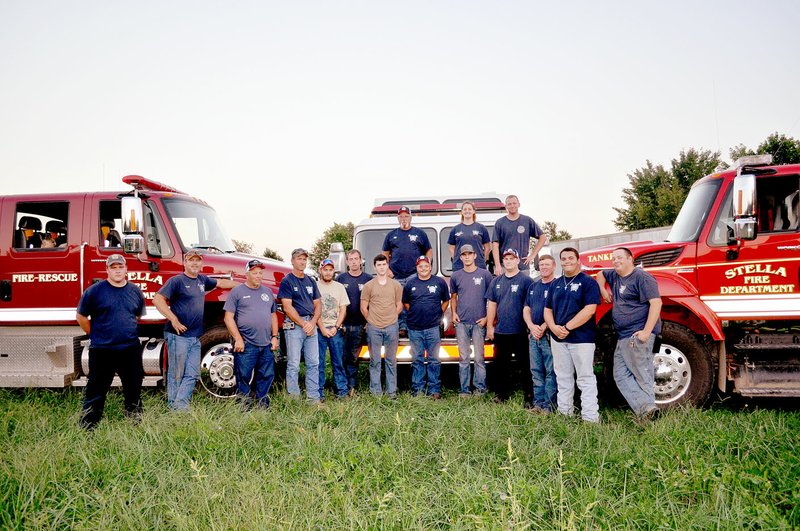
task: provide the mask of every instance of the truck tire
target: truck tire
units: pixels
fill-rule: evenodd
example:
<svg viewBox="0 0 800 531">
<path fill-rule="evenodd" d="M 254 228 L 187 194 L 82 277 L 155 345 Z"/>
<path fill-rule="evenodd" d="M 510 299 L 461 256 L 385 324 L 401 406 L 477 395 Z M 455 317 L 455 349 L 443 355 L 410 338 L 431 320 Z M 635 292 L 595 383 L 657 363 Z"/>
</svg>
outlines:
<svg viewBox="0 0 800 531">
<path fill-rule="evenodd" d="M 236 381 L 234 369 L 233 346 L 230 339 L 230 335 L 224 325 L 213 326 L 200 337 L 201 347 L 201 358 L 200 381 L 202 386 L 206 392 L 213 396 L 221 398 L 230 398 L 235 396 L 236 390 Z"/>
<path fill-rule="evenodd" d="M 713 359 L 699 337 L 685 327 L 671 322 L 664 322 L 662 328 L 662 343 L 658 353 L 654 356 L 655 395 L 657 405 L 663 409 L 686 403 L 698 406 L 704 405 L 708 400 L 712 391 L 715 373 Z"/>
</svg>

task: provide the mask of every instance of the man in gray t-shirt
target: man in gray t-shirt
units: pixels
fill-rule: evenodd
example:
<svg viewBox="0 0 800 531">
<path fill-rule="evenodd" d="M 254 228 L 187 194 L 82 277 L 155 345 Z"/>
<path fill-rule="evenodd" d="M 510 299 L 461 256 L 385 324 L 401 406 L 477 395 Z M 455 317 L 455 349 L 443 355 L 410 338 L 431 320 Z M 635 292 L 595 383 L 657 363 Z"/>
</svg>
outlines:
<svg viewBox="0 0 800 531">
<path fill-rule="evenodd" d="M 268 393 L 274 379 L 274 359 L 273 350 L 279 347 L 278 326 L 274 293 L 261 284 L 265 265 L 258 260 L 251 260 L 247 265 L 245 282 L 232 290 L 224 306 L 224 321 L 229 332 L 234 340 L 234 368 L 237 385 L 237 390 L 245 410 L 251 409 L 251 377 L 255 393 L 256 404 L 267 409 L 270 403 Z"/>
</svg>

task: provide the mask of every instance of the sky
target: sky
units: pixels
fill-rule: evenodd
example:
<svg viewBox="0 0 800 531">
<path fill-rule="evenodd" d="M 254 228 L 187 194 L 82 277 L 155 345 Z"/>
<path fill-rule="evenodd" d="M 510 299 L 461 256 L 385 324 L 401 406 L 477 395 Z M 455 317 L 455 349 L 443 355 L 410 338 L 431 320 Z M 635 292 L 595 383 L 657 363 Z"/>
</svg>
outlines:
<svg viewBox="0 0 800 531">
<path fill-rule="evenodd" d="M 252 243 L 258 254 L 268 246 L 287 258 L 294 247 L 310 247 L 331 224 L 366 219 L 376 197 L 477 194 L 489 191 L 519 195 L 522 211 L 541 223 L 549 219 L 578 237 L 615 232 L 613 221 L 628 174 L 650 161 L 666 165 L 685 148 L 727 152 L 739 143 L 754 147 L 775 131 L 800 139 L 800 2 L 682 1 L 659 2 L 387 1 L 72 1 L 0 0 L 0 179 L 3 194 L 127 189 L 120 178 L 132 173 L 163 182 L 208 202 L 216 209 L 230 237 Z"/>
</svg>

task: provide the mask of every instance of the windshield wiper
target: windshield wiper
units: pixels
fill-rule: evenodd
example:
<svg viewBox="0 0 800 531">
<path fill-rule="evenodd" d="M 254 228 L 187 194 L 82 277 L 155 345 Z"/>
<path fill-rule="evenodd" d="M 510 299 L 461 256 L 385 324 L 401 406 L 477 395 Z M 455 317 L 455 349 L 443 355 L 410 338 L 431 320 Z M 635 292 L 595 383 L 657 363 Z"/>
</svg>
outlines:
<svg viewBox="0 0 800 531">
<path fill-rule="evenodd" d="M 211 250 L 218 251 L 219 253 L 226 254 L 234 251 L 224 251 L 221 249 L 215 246 L 211 245 L 206 246 L 200 245 L 193 245 L 192 248 L 197 249 Z"/>
</svg>

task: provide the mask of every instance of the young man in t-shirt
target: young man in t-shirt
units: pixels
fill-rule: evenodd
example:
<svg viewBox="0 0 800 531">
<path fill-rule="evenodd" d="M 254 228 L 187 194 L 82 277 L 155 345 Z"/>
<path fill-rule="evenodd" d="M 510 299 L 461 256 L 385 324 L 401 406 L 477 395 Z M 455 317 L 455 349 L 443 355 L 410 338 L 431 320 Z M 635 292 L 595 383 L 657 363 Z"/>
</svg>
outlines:
<svg viewBox="0 0 800 531">
<path fill-rule="evenodd" d="M 168 363 L 167 368 L 167 403 L 169 408 L 175 410 L 188 409 L 194 388 L 200 376 L 201 352 L 200 337 L 204 334 L 203 323 L 205 300 L 205 293 L 215 288 L 228 289 L 233 288 L 238 284 L 231 279 L 216 279 L 200 274 L 203 257 L 197 249 L 188 249 L 184 255 L 184 272 L 170 278 L 154 296 L 153 304 L 167 320 L 164 330 L 164 336 L 167 342 Z"/>
<path fill-rule="evenodd" d="M 560 255 L 563 276 L 551 284 L 545 304 L 544 318 L 551 333 L 551 345 L 558 390 L 557 400 L 559 413 L 569 416 L 573 415 L 574 388 L 576 383 L 581 392 L 581 414 L 584 421 L 595 423 L 600 422 L 597 394 L 597 384 L 593 369 L 596 332 L 594 315 L 600 300 L 600 293 L 596 280 L 580 270 L 579 253 L 575 248 L 568 247 L 561 250 Z"/>
<path fill-rule="evenodd" d="M 440 325 L 444 312 L 449 305 L 449 290 L 446 282 L 440 277 L 432 276 L 430 260 L 426 255 L 418 256 L 416 265 L 417 275 L 409 279 L 403 290 L 403 304 L 407 312 L 408 337 L 411 344 L 412 366 L 412 380 L 411 389 L 413 397 L 423 392 L 435 400 L 441 398 L 439 347 L 441 342 Z"/>
<path fill-rule="evenodd" d="M 530 375 L 527 329 L 523 319 L 523 308 L 532 280 L 528 275 L 519 270 L 520 256 L 517 250 L 509 248 L 503 252 L 503 274 L 492 281 L 488 294 L 487 313 L 487 338 L 494 340 L 494 374 L 496 401 L 505 402 L 510 397 L 511 381 L 513 376 L 511 365 L 512 354 L 516 356 L 521 372 L 520 381 L 524 395 L 523 405 L 527 410 L 533 407 L 532 385 Z"/>
<path fill-rule="evenodd" d="M 549 290 L 555 277 L 555 259 L 550 255 L 542 255 L 539 261 L 540 278 L 533 282 L 529 290 L 523 312 L 523 317 L 529 331 L 530 337 L 529 345 L 531 373 L 533 386 L 534 408 L 535 412 L 549 413 L 557 410 L 557 386 L 550 343 L 550 334 L 544 319 L 544 309 Z"/>
<path fill-rule="evenodd" d="M 620 247 L 612 252 L 612 263 L 615 269 L 599 272 L 596 277 L 602 298 L 607 302 L 613 302 L 612 316 L 618 339 L 614 355 L 613 374 L 618 387 L 639 421 L 647 421 L 659 412 L 655 402 L 653 349 L 656 337 L 661 331 L 660 312 L 662 305 L 657 282 L 651 274 L 634 266 L 632 254 L 628 248 Z"/>
<path fill-rule="evenodd" d="M 348 388 L 348 393 L 351 397 L 355 393 L 358 358 L 365 335 L 365 329 L 366 321 L 360 309 L 361 294 L 364 287 L 373 277 L 362 270 L 362 254 L 356 249 L 352 249 L 347 254 L 348 271 L 339 275 L 337 279 L 345 288 L 350 302 L 347 308 L 345 318 L 342 325 L 344 335 L 343 362 Z"/>
<path fill-rule="evenodd" d="M 282 279 L 277 296 L 281 301 L 286 318 L 283 323 L 287 347 L 286 389 L 290 396 L 300 398 L 299 370 L 301 354 L 305 354 L 306 376 L 305 374 L 306 396 L 311 403 L 319 403 L 319 347 L 317 337 L 317 323 L 321 314 L 320 294 L 316 282 L 304 273 L 307 264 L 308 254 L 304 249 L 299 248 L 292 251 L 291 260 L 293 270 Z"/>
<path fill-rule="evenodd" d="M 279 345 L 278 323 L 276 311 L 276 303 L 272 291 L 261 284 L 265 266 L 260 260 L 252 260 L 246 265 L 246 282 L 234 288 L 229 295 L 224 306 L 224 321 L 229 332 L 234 340 L 234 368 L 238 394 L 244 410 L 251 409 L 251 380 L 256 405 L 267 409 L 270 404 L 269 391 L 274 379 L 274 351 Z"/>
<path fill-rule="evenodd" d="M 501 263 L 499 254 L 501 249 L 514 248 L 520 255 L 520 261 L 519 269 L 528 273 L 539 251 L 548 242 L 548 238 L 535 221 L 528 216 L 519 213 L 519 199 L 514 195 L 508 195 L 505 202 L 507 215 L 499 219 L 495 223 L 492 247 L 492 252 L 495 264 L 495 275 L 499 277 L 502 273 L 502 268 L 498 267 Z M 537 240 L 534 248 L 529 254 L 530 240 L 531 236 Z"/>
<path fill-rule="evenodd" d="M 486 309 L 487 293 L 493 276 L 485 269 L 478 267 L 476 263 L 477 255 L 473 246 L 469 244 L 461 245 L 459 254 L 463 267 L 453 272 L 450 282 L 451 286 L 451 302 L 452 322 L 454 323 L 459 353 L 459 362 L 460 396 L 465 397 L 470 395 L 470 354 L 472 349 L 475 367 L 472 382 L 476 394 L 484 394 L 486 390 L 486 370 L 484 356 L 484 341 L 486 330 Z"/>
<path fill-rule="evenodd" d="M 80 425 L 87 430 L 93 430 L 102 418 L 106 397 L 115 373 L 119 375 L 123 389 L 125 415 L 136 419 L 142 414 L 141 387 L 144 375 L 142 364 L 142 348 L 138 332 L 138 318 L 145 314 L 145 301 L 141 290 L 135 285 L 127 281 L 127 268 L 125 258 L 119 254 L 111 254 L 106 261 L 107 280 L 91 285 L 82 295 L 76 313 L 77 322 L 84 332 L 90 336 L 89 355 L 89 374 L 84 396 Z"/>
<path fill-rule="evenodd" d="M 342 360 L 343 356 L 343 336 L 340 329 L 345 317 L 347 307 L 350 301 L 344 286 L 333 280 L 334 272 L 334 265 L 332 259 L 324 259 L 320 265 L 320 280 L 317 285 L 321 296 L 321 317 L 318 322 L 319 364 L 319 394 L 320 400 L 324 400 L 326 353 L 330 352 L 331 365 L 335 392 L 338 398 L 348 397 L 348 387 Z"/>
<path fill-rule="evenodd" d="M 382 396 L 383 392 L 381 384 L 381 350 L 384 349 L 385 387 L 387 396 L 392 399 L 397 398 L 397 369 L 396 354 L 398 346 L 398 315 L 402 309 L 402 288 L 398 282 L 388 277 L 389 268 L 386 256 L 380 253 L 373 260 L 376 276 L 365 285 L 360 297 L 360 310 L 367 323 L 366 330 L 370 359 L 369 370 L 371 395 Z"/>
</svg>

